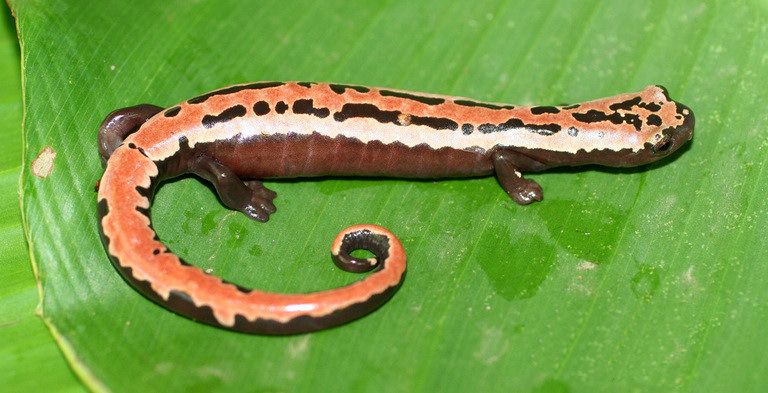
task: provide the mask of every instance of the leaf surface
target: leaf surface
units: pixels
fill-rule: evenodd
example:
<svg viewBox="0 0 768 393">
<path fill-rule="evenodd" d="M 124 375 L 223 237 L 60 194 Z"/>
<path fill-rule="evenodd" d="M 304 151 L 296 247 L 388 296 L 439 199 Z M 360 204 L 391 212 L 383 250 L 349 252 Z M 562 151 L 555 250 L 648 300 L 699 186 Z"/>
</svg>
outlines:
<svg viewBox="0 0 768 393">
<path fill-rule="evenodd" d="M 622 2 L 507 1 L 455 2 L 429 0 L 417 2 L 133 2 L 129 3 L 11 2 L 20 22 L 25 85 L 25 166 L 47 145 L 57 153 L 51 175 L 42 180 L 24 171 L 23 193 L 27 229 L 43 285 L 43 315 L 71 346 L 64 349 L 78 361 L 76 369 L 90 387 L 120 391 L 492 391 L 577 392 L 608 391 L 757 391 L 765 386 L 767 337 L 763 334 L 768 296 L 765 264 L 767 115 L 763 100 L 767 87 L 768 20 L 764 3 Z M 408 278 L 394 298 L 376 313 L 352 324 L 315 334 L 290 337 L 247 336 L 193 323 L 149 302 L 125 284 L 107 260 L 97 232 L 94 185 L 102 172 L 96 149 L 97 126 L 110 110 L 145 102 L 166 106 L 220 86 L 257 80 L 309 80 L 392 87 L 521 104 L 556 104 L 581 101 L 660 84 L 696 112 L 697 126 L 692 145 L 674 159 L 639 170 L 565 170 L 531 175 L 543 185 L 546 201 L 525 207 L 515 206 L 491 178 L 441 181 L 338 179 L 268 182 L 278 194 L 278 213 L 264 226 L 223 208 L 207 186 L 192 177 L 170 182 L 160 189 L 151 213 L 160 237 L 184 259 L 238 284 L 274 291 L 301 292 L 340 286 L 360 277 L 337 271 L 328 258 L 328 244 L 339 230 L 358 221 L 382 224 L 401 236 L 409 256 Z"/>
</svg>

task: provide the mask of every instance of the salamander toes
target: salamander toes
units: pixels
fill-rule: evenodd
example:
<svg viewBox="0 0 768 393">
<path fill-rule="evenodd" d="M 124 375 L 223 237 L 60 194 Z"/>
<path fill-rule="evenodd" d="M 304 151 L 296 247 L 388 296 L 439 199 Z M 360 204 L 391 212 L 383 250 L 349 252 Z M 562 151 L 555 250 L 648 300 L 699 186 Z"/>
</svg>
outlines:
<svg viewBox="0 0 768 393">
<path fill-rule="evenodd" d="M 271 200 L 258 197 L 254 197 L 251 202 L 253 206 L 257 207 L 259 210 L 263 211 L 268 214 L 274 213 L 276 211 L 276 207 Z"/>
<path fill-rule="evenodd" d="M 272 212 L 268 212 L 264 209 L 260 207 L 249 204 L 240 210 L 240 211 L 250 218 L 257 221 L 263 222 L 267 222 L 269 219 L 269 217 Z"/>
<path fill-rule="evenodd" d="M 521 178 L 515 183 L 514 187 L 506 190 L 509 196 L 517 203 L 521 205 L 526 205 L 543 199 L 543 192 L 539 184 L 534 181 L 522 178 Z"/>
<path fill-rule="evenodd" d="M 268 221 L 270 215 L 276 211 L 276 207 L 273 202 L 277 195 L 275 192 L 265 187 L 261 181 L 252 180 L 244 182 L 250 192 L 246 202 L 244 203 L 243 208 L 239 210 L 251 218 L 258 221 L 264 222 Z"/>
</svg>

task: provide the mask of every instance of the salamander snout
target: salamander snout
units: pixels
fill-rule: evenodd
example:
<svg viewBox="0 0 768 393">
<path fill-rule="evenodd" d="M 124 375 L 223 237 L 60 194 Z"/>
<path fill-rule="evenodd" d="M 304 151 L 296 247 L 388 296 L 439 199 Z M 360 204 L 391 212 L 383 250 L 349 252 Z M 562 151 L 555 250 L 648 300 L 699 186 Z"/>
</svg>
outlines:
<svg viewBox="0 0 768 393">
<path fill-rule="evenodd" d="M 695 117 L 692 111 L 686 106 L 678 103 L 678 110 L 684 117 L 684 121 L 683 125 L 676 130 L 684 138 L 684 142 L 692 139 L 693 132 L 695 124 Z"/>
<path fill-rule="evenodd" d="M 677 111 L 679 115 L 683 117 L 683 124 L 679 126 L 666 129 L 663 132 L 661 138 L 653 144 L 652 150 L 654 155 L 659 156 L 665 156 L 675 151 L 692 139 L 693 132 L 695 124 L 695 117 L 692 111 L 686 106 L 681 104 L 677 104 Z"/>
</svg>

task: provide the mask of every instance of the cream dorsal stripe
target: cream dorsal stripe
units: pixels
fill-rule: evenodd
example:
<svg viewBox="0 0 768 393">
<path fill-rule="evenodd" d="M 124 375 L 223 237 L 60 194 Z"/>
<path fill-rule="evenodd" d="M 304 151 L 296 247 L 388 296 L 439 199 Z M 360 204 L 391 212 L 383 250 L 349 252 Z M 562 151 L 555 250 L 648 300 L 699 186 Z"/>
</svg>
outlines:
<svg viewBox="0 0 768 393">
<path fill-rule="evenodd" d="M 640 151 L 649 142 L 655 142 L 661 125 L 668 127 L 681 126 L 687 114 L 671 101 L 663 87 L 650 86 L 638 93 L 624 94 L 574 105 L 529 107 L 481 102 L 461 97 L 428 95 L 381 89 L 360 87 L 340 89 L 340 85 L 270 82 L 267 88 L 249 89 L 245 87 L 259 84 L 240 85 L 221 90 L 229 93 L 200 96 L 206 99 L 191 99 L 171 108 L 171 116 L 157 116 L 145 126 L 162 128 L 187 126 L 190 145 L 226 139 L 239 132 L 244 138 L 262 134 L 307 134 L 315 132 L 328 137 L 345 136 L 365 142 L 402 143 L 409 147 L 425 144 L 433 148 L 448 148 L 489 150 L 497 146 L 508 146 L 573 153 L 584 151 L 630 149 L 634 152 Z M 153 150 L 153 159 L 162 160 L 173 154 L 174 148 Z M 188 124 L 188 118 L 198 118 L 195 127 Z"/>
</svg>

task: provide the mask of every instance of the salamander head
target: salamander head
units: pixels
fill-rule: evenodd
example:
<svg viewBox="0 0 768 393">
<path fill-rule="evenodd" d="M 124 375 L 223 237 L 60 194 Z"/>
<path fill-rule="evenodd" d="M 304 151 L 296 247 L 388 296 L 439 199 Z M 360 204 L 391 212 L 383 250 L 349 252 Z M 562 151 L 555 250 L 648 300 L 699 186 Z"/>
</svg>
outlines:
<svg viewBox="0 0 768 393">
<path fill-rule="evenodd" d="M 664 87 L 652 85 L 637 93 L 618 96 L 586 103 L 572 112 L 572 116 L 577 122 L 576 127 L 580 129 L 578 136 L 586 145 L 591 145 L 593 149 L 586 149 L 582 156 L 575 161 L 584 164 L 588 163 L 619 167 L 625 167 L 643 165 L 656 161 L 671 154 L 687 143 L 692 137 L 695 121 L 694 115 L 690 108 L 671 99 Z"/>
<path fill-rule="evenodd" d="M 652 96 L 665 98 L 661 108 L 672 107 L 674 111 L 670 110 L 663 112 L 659 115 L 660 123 L 656 127 L 650 138 L 647 139 L 643 150 L 648 151 L 645 153 L 650 161 L 654 161 L 668 155 L 677 150 L 692 139 L 695 122 L 695 118 L 691 109 L 684 105 L 671 100 L 665 88 L 661 86 L 649 86 L 642 92 Z M 651 114 L 645 117 L 648 124 L 653 119 Z"/>
</svg>

